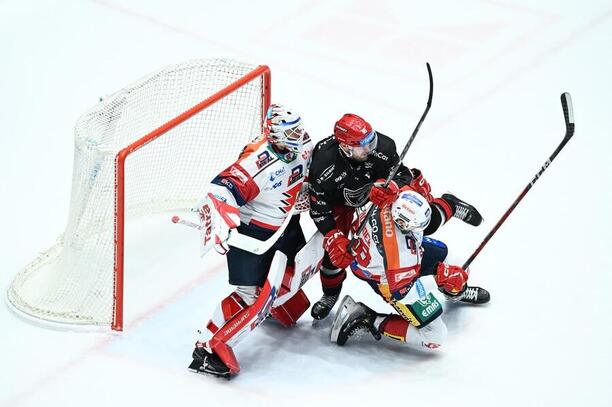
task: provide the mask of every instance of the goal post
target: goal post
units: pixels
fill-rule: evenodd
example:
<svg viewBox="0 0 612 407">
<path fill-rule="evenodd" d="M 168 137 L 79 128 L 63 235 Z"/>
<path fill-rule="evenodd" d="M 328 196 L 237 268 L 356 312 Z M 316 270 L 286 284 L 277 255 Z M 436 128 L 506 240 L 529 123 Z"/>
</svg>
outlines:
<svg viewBox="0 0 612 407">
<path fill-rule="evenodd" d="M 9 304 L 22 314 L 44 321 L 65 325 L 102 325 L 118 331 L 123 330 L 124 288 L 124 269 L 126 219 L 173 209 L 189 208 L 201 198 L 205 187 L 216 174 L 235 159 L 242 146 L 262 133 L 265 113 L 270 104 L 271 76 L 268 66 L 255 66 L 227 59 L 209 59 L 192 61 L 167 67 L 136 82 L 106 98 L 79 118 L 75 130 L 74 167 L 68 225 L 56 244 L 17 274 L 7 292 Z"/>
</svg>

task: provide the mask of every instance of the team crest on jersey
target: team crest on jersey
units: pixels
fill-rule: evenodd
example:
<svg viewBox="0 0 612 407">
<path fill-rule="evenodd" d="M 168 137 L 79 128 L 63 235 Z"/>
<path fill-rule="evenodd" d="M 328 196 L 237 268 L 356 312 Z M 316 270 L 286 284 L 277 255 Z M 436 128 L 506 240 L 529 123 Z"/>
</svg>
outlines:
<svg viewBox="0 0 612 407">
<path fill-rule="evenodd" d="M 360 188 L 353 190 L 346 188 L 343 189 L 343 194 L 347 205 L 353 207 L 361 207 L 367 202 L 369 193 L 371 187 L 370 183 Z"/>
<path fill-rule="evenodd" d="M 303 175 L 303 167 L 301 164 L 293 168 L 289 177 L 287 186 L 290 186 L 301 179 L 302 179 Z"/>
<path fill-rule="evenodd" d="M 273 160 L 273 158 L 269 153 L 268 151 L 263 151 L 263 152 L 257 155 L 257 159 L 256 164 L 258 169 L 260 169 Z"/>
</svg>

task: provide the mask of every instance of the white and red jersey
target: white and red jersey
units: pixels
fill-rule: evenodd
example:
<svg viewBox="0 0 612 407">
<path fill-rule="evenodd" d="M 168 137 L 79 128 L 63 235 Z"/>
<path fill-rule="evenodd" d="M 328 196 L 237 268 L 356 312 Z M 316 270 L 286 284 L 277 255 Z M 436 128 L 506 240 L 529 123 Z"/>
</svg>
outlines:
<svg viewBox="0 0 612 407">
<path fill-rule="evenodd" d="M 372 280 L 382 285 L 388 285 L 392 290 L 396 287 L 402 287 L 407 282 L 406 289 L 410 288 L 411 284 L 420 274 L 421 262 L 424 250 L 421 246 L 422 234 L 417 234 L 418 243 L 407 235 L 401 233 L 392 218 L 390 208 L 385 206 L 382 210 L 375 208 L 362 233 L 363 247 L 369 251 L 371 259 L 368 265 L 364 267 L 354 262 L 351 270 L 358 276 L 365 279 Z M 394 281 L 387 280 L 392 277 Z"/>
<path fill-rule="evenodd" d="M 244 148 L 237 161 L 230 166 L 213 179 L 210 192 L 233 198 L 240 211 L 240 219 L 242 223 L 254 225 L 271 230 L 278 229 L 295 203 L 307 173 L 312 153 L 312 143 L 309 138 L 304 141 L 303 151 L 288 158 L 274 151 L 272 146 L 268 142 L 265 137 L 259 137 L 251 142 Z"/>
</svg>

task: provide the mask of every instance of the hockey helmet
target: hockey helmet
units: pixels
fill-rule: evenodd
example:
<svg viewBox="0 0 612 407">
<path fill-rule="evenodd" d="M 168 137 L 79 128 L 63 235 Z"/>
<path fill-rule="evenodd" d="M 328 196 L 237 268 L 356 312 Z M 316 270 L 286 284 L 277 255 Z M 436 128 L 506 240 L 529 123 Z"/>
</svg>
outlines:
<svg viewBox="0 0 612 407">
<path fill-rule="evenodd" d="M 299 113 L 294 110 L 282 105 L 273 104 L 267 109 L 266 120 L 266 127 L 268 140 L 272 143 L 296 153 L 301 152 L 304 141 L 309 137 L 303 127 L 302 121 Z"/>
<path fill-rule="evenodd" d="M 431 207 L 425 198 L 410 187 L 406 186 L 401 189 L 397 198 L 391 207 L 392 218 L 402 233 L 417 232 L 421 232 L 429 225 L 431 217 Z"/>
<path fill-rule="evenodd" d="M 376 149 L 378 142 L 378 136 L 369 123 L 359 116 L 351 113 L 343 114 L 341 119 L 336 122 L 334 128 L 334 136 L 340 146 L 346 154 L 350 157 L 364 156 L 370 153 Z"/>
</svg>

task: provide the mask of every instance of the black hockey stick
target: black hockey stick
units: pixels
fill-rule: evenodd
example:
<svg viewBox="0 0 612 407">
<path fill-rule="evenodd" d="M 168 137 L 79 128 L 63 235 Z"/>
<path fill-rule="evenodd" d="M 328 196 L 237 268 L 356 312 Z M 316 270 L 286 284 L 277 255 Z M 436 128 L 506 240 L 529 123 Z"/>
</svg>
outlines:
<svg viewBox="0 0 612 407">
<path fill-rule="evenodd" d="M 401 154 L 398 161 L 390 172 L 384 184 L 385 189 L 387 187 L 399 169 L 406 154 L 413 141 L 414 140 L 419 129 L 430 109 L 433 95 L 433 80 L 431 68 L 429 63 L 425 63 L 428 71 L 429 83 L 429 94 L 426 108 Z M 359 226 L 352 239 L 349 245 L 348 250 L 352 253 L 353 248 L 366 225 L 369 218 L 371 216 L 375 206 L 371 205 L 363 221 Z"/>
<path fill-rule="evenodd" d="M 564 138 L 561 142 L 531 181 L 523 190 L 481 243 L 463 265 L 464 270 L 468 267 L 480 252 L 525 196 L 559 153 L 573 136 L 575 127 L 574 122 L 572 102 L 570 94 L 566 92 L 561 95 L 561 101 L 564 115 L 566 130 Z"/>
</svg>

